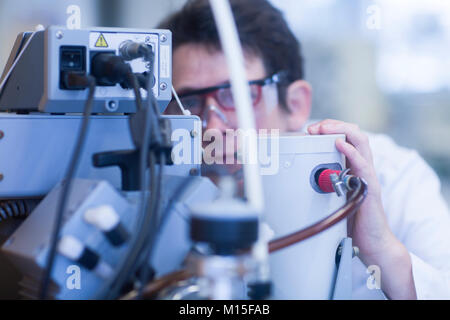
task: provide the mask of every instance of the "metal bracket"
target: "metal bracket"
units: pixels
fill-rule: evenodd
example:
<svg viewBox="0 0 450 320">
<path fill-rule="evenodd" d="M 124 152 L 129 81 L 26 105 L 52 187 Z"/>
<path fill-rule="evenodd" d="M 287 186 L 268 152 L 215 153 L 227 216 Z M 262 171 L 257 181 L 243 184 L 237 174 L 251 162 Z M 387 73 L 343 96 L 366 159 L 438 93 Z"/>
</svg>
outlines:
<svg viewBox="0 0 450 320">
<path fill-rule="evenodd" d="M 352 259 L 353 255 L 352 238 L 344 238 L 341 242 L 337 250 L 336 254 L 336 258 L 337 270 L 335 283 L 333 292 L 332 296 L 332 300 L 350 300 L 352 297 Z"/>
</svg>

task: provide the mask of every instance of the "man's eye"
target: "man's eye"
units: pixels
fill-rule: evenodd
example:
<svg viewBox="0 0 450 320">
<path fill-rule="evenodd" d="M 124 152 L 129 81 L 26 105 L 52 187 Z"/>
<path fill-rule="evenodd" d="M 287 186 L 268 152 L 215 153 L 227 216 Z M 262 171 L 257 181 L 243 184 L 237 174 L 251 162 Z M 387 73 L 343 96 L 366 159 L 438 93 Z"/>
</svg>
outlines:
<svg viewBox="0 0 450 320">
<path fill-rule="evenodd" d="M 259 89 L 257 85 L 252 85 L 251 84 L 250 89 L 251 98 L 253 102 L 258 99 L 258 94 L 259 96 L 258 91 Z"/>
<path fill-rule="evenodd" d="M 230 88 L 225 88 L 218 90 L 218 96 L 220 103 L 223 107 L 232 108 L 234 107 L 234 104 L 232 92 Z"/>
<path fill-rule="evenodd" d="M 199 96 L 189 96 L 181 99 L 182 105 L 183 103 L 184 108 L 188 109 L 194 114 L 196 114 L 201 111 L 200 110 L 202 106 L 202 98 Z"/>
<path fill-rule="evenodd" d="M 197 96 L 188 96 L 190 97 L 185 97 L 181 99 L 182 102 L 185 107 L 188 108 L 194 107 L 198 106 L 201 102 L 200 98 Z"/>
</svg>

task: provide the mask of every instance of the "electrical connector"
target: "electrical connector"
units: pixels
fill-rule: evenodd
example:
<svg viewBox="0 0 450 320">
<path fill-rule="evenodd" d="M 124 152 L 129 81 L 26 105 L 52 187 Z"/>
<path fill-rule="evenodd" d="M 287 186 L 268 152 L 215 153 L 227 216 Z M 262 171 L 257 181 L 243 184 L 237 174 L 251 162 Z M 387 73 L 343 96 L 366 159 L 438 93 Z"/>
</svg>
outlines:
<svg viewBox="0 0 450 320">
<path fill-rule="evenodd" d="M 63 72 L 62 79 L 64 87 L 71 90 L 81 90 L 89 87 L 90 86 L 92 81 L 96 81 L 92 77 L 88 77 L 85 72 L 71 71 L 67 71 L 69 72 Z"/>
<path fill-rule="evenodd" d="M 102 86 L 113 86 L 121 83 L 127 80 L 128 75 L 132 72 L 131 66 L 127 63 L 125 61 L 122 57 L 118 56 L 111 52 L 97 53 L 92 59 L 91 64 L 91 73 L 97 80 L 97 85 Z"/>
<path fill-rule="evenodd" d="M 321 191 L 325 193 L 330 193 L 335 192 L 339 197 L 345 195 L 347 191 L 353 190 L 350 184 L 350 178 L 353 176 L 348 175 L 349 169 L 342 171 L 340 170 L 324 169 L 317 172 L 315 178 L 317 184 Z"/>
</svg>

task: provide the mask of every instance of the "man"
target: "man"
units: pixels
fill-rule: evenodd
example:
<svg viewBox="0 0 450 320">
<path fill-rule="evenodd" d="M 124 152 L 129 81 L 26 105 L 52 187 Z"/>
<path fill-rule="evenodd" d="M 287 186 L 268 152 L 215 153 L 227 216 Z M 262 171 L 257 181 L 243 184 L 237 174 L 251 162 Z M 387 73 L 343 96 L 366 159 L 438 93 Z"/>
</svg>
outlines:
<svg viewBox="0 0 450 320">
<path fill-rule="evenodd" d="M 349 225 L 349 234 L 360 251 L 359 258 L 365 266 L 378 265 L 381 271 L 381 288 L 386 297 L 393 299 L 405 299 L 450 298 L 450 217 L 445 203 L 440 194 L 439 181 L 435 174 L 415 152 L 398 147 L 387 136 L 366 134 L 355 125 L 335 120 L 325 120 L 306 127 L 311 108 L 312 88 L 303 78 L 303 66 L 299 44 L 285 22 L 281 13 L 265 0 L 231 0 L 232 7 L 244 51 L 247 76 L 250 82 L 257 127 L 266 129 L 277 128 L 282 132 L 306 130 L 311 134 L 345 134 L 347 139 L 335 141 L 337 149 L 345 155 L 353 174 L 365 179 L 369 187 L 367 198 Z M 215 128 L 222 131 L 237 128 L 236 116 L 229 88 L 229 78 L 225 58 L 222 52 L 213 17 L 207 0 L 195 0 L 187 3 L 180 11 L 169 17 L 158 27 L 170 29 L 173 34 L 173 85 L 192 112 L 202 118 L 205 129 Z M 364 267 L 354 260 L 354 298 L 370 298 L 374 293 L 365 286 L 368 276 Z M 275 104 L 265 97 L 270 96 L 270 89 L 279 96 Z M 168 109 L 169 114 L 178 111 L 172 103 Z"/>
</svg>

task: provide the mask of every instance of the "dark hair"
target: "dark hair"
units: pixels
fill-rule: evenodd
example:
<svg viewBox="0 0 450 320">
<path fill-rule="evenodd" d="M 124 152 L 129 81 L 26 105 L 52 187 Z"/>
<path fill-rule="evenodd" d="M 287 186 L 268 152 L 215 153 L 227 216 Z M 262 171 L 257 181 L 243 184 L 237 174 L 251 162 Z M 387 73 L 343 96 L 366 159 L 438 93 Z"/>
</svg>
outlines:
<svg viewBox="0 0 450 320">
<path fill-rule="evenodd" d="M 286 89 L 288 84 L 303 77 L 303 59 L 301 55 L 300 45 L 285 21 L 282 13 L 265 0 L 230 0 L 241 43 L 246 52 L 261 57 L 268 76 L 280 71 L 286 71 L 285 81 L 279 84 L 280 102 L 285 107 Z M 221 50 L 221 45 L 209 1 L 205 0 L 189 0 L 182 9 L 168 17 L 159 24 L 158 28 L 167 29 L 172 31 L 173 50 L 184 44 L 200 44 L 212 49 Z"/>
</svg>

